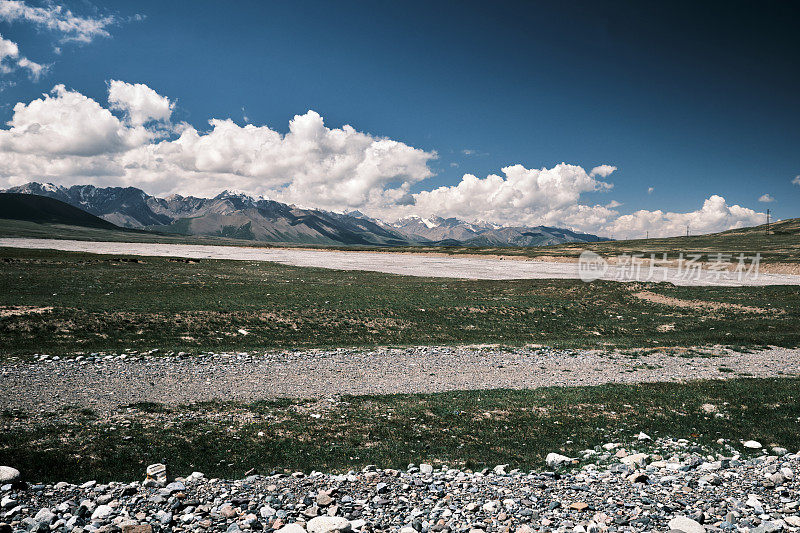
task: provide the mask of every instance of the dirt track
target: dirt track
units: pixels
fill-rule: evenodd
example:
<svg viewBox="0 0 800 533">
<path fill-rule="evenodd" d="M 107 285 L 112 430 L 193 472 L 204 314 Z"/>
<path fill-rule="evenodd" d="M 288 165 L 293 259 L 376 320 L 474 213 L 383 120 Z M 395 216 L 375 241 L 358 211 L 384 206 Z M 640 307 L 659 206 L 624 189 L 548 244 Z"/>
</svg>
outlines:
<svg viewBox="0 0 800 533">
<path fill-rule="evenodd" d="M 266 261 L 295 266 L 374 271 L 411 276 L 501 280 L 506 279 L 581 279 L 579 263 L 536 261 L 516 261 L 477 257 L 449 257 L 440 255 L 297 249 L 274 249 L 201 245 L 103 242 L 46 239 L 12 238 L 0 238 L 0 247 L 11 247 L 85 252 L 103 254 L 177 257 L 199 259 L 220 259 L 258 261 Z M 645 269 L 639 270 L 607 264 L 599 279 L 618 281 L 665 281 L 684 286 L 705 286 L 709 285 L 730 286 L 800 285 L 800 275 L 759 273 L 755 276 L 740 277 L 729 271 L 694 273 L 690 275 L 675 268 L 656 267 L 651 271 Z"/>
</svg>

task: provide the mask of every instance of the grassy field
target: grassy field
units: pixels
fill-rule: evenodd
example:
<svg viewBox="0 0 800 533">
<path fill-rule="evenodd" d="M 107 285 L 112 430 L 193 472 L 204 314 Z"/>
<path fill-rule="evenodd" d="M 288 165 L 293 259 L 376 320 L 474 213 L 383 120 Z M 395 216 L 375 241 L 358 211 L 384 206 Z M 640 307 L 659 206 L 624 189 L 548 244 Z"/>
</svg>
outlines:
<svg viewBox="0 0 800 533">
<path fill-rule="evenodd" d="M 164 243 L 241 246 L 272 247 L 276 245 L 268 243 L 221 237 L 205 236 L 189 236 L 128 229 L 111 230 L 98 228 L 58 224 L 40 223 L 17 220 L 0 219 L 0 237 L 9 237 L 80 240 L 90 241 Z"/>
<path fill-rule="evenodd" d="M 516 345 L 531 343 L 570 347 L 737 346 L 800 346 L 800 287 L 677 287 L 666 284 L 595 282 L 589 284 L 574 280 L 479 281 L 409 277 L 378 273 L 290 267 L 264 262 L 205 260 L 190 263 L 168 258 L 130 258 L 63 252 L 0 248 L 0 350 L 1 354 L 63 353 L 154 349 L 189 351 L 391 345 L 493 343 Z"/>
<path fill-rule="evenodd" d="M 342 471 L 369 464 L 403 469 L 410 462 L 429 462 L 474 469 L 506 463 L 526 469 L 546 469 L 542 459 L 553 450 L 570 456 L 610 441 L 631 444 L 639 430 L 656 437 L 686 438 L 711 450 L 722 448 L 715 441 L 722 437 L 742 452 L 740 440 L 755 439 L 766 445 L 777 444 L 796 451 L 800 446 L 800 378 L 692 382 L 687 384 L 609 385 L 596 387 L 552 388 L 524 391 L 497 390 L 415 395 L 361 396 L 319 401 L 285 400 L 250 404 L 208 403 L 178 407 L 149 404 L 134 405 L 109 416 L 100 416 L 89 410 L 70 409 L 48 414 L 4 412 L 0 418 L 0 456 L 36 481 L 140 480 L 147 464 L 164 461 L 175 475 L 186 475 L 198 469 L 210 477 L 239 477 L 252 468 L 264 474 L 276 469 Z M 704 411 L 702 404 L 714 404 L 721 417 Z"/>
</svg>

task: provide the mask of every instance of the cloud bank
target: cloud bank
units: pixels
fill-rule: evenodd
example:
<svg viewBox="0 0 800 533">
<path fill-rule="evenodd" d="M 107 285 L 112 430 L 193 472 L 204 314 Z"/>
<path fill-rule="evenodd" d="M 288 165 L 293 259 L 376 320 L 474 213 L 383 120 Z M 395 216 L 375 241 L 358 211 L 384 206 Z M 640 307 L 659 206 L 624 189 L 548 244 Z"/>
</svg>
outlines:
<svg viewBox="0 0 800 533">
<path fill-rule="evenodd" d="M 93 18 L 89 17 L 82 17 L 74 14 L 63 6 L 55 4 L 47 4 L 43 7 L 30 6 L 20 0 L 0 0 L 0 20 L 12 23 L 19 21 L 30 23 L 36 26 L 50 30 L 60 34 L 62 42 L 73 41 L 88 43 L 97 37 L 108 37 L 109 33 L 106 28 L 115 22 L 114 18 L 110 16 Z"/>
<path fill-rule="evenodd" d="M 687 224 L 693 233 L 710 232 L 760 223 L 761 213 L 728 203 L 720 196 L 710 196 L 697 211 L 686 213 L 643 211 L 622 215 L 616 208 L 622 205 L 612 200 L 600 206 L 586 203 L 585 194 L 611 191 L 614 185 L 606 180 L 618 169 L 605 163 L 587 171 L 583 167 L 564 163 L 540 170 L 518 164 L 502 167 L 502 176 L 493 174 L 482 178 L 466 173 L 457 184 L 412 193 L 412 187 L 433 176 L 429 164 L 438 157 L 436 152 L 415 148 L 402 142 L 358 131 L 349 125 L 331 129 L 314 110 L 292 118 L 285 134 L 265 126 L 239 125 L 229 119 L 211 119 L 203 132 L 190 124 L 172 121 L 174 102 L 145 85 L 110 80 L 106 106 L 60 84 L 30 103 L 17 103 L 7 127 L 0 130 L 0 186 L 8 187 L 36 180 L 64 185 L 135 186 L 155 195 L 179 194 L 211 197 L 224 189 L 236 189 L 296 205 L 341 211 L 355 209 L 390 221 L 409 214 L 451 216 L 471 221 L 484 220 L 509 225 L 552 225 L 619 238 L 682 234 Z"/>
</svg>

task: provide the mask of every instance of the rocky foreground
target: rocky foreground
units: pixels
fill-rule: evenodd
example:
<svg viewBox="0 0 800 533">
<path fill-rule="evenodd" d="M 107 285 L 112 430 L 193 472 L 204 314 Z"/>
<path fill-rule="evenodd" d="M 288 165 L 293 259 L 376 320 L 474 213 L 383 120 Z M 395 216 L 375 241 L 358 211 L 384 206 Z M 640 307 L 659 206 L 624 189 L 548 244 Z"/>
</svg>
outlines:
<svg viewBox="0 0 800 533">
<path fill-rule="evenodd" d="M 410 465 L 406 471 L 385 470 L 372 466 L 342 475 L 300 472 L 250 476 L 241 480 L 208 479 L 199 471 L 168 482 L 166 466 L 150 465 L 145 482 L 103 484 L 90 480 L 78 486 L 63 482 L 52 485 L 25 483 L 14 468 L 0 467 L 0 533 L 19 531 L 112 532 L 140 533 L 164 531 L 278 531 L 282 533 L 455 532 L 474 533 L 552 531 L 592 532 L 657 531 L 736 531 L 757 533 L 800 530 L 798 479 L 800 456 L 774 446 L 767 452 L 758 442 L 733 443 L 719 442 L 727 454 L 711 454 L 684 440 L 660 439 L 653 444 L 643 433 L 639 438 L 641 452 L 612 443 L 586 451 L 576 460 L 552 452 L 546 460 L 553 471 L 528 473 L 499 466 L 479 472 L 451 469 L 444 465 Z"/>
</svg>

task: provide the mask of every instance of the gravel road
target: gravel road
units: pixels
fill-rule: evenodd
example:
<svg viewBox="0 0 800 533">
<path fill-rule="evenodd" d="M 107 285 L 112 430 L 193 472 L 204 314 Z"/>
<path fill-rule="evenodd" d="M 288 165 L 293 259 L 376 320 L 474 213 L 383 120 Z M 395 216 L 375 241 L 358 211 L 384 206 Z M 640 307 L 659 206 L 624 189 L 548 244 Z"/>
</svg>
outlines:
<svg viewBox="0 0 800 533">
<path fill-rule="evenodd" d="M 635 357 L 596 351 L 553 350 L 548 348 L 504 350 L 475 347 L 419 347 L 402 349 L 310 351 L 267 354 L 216 354 L 193 357 L 125 356 L 85 359 L 49 359 L 33 363 L 10 360 L 0 363 L 0 408 L 51 411 L 68 404 L 102 410 L 143 401 L 177 404 L 216 399 L 250 401 L 279 397 L 321 398 L 342 394 L 425 393 L 453 390 L 593 385 L 614 382 L 647 382 L 730 377 L 739 375 L 768 376 L 800 374 L 800 350 L 779 348 L 743 354 L 730 352 L 718 357 L 689 357 L 658 353 Z"/>
<path fill-rule="evenodd" d="M 203 245 L 101 242 L 50 239 L 0 238 L 0 247 L 47 249 L 107 254 L 178 257 L 196 259 L 223 259 L 273 262 L 295 266 L 330 268 L 341 270 L 362 270 L 414 276 L 500 280 L 507 279 L 581 279 L 578 263 L 516 260 L 474 257 L 451 257 L 434 254 L 418 254 L 298 249 L 261 248 Z M 735 273 L 725 271 L 686 275 L 687 271 L 674 268 L 655 267 L 652 271 L 644 272 L 624 266 L 608 265 L 598 278 L 615 281 L 665 281 L 684 286 L 731 286 L 800 285 L 800 275 L 764 273 L 741 278 Z"/>
</svg>

